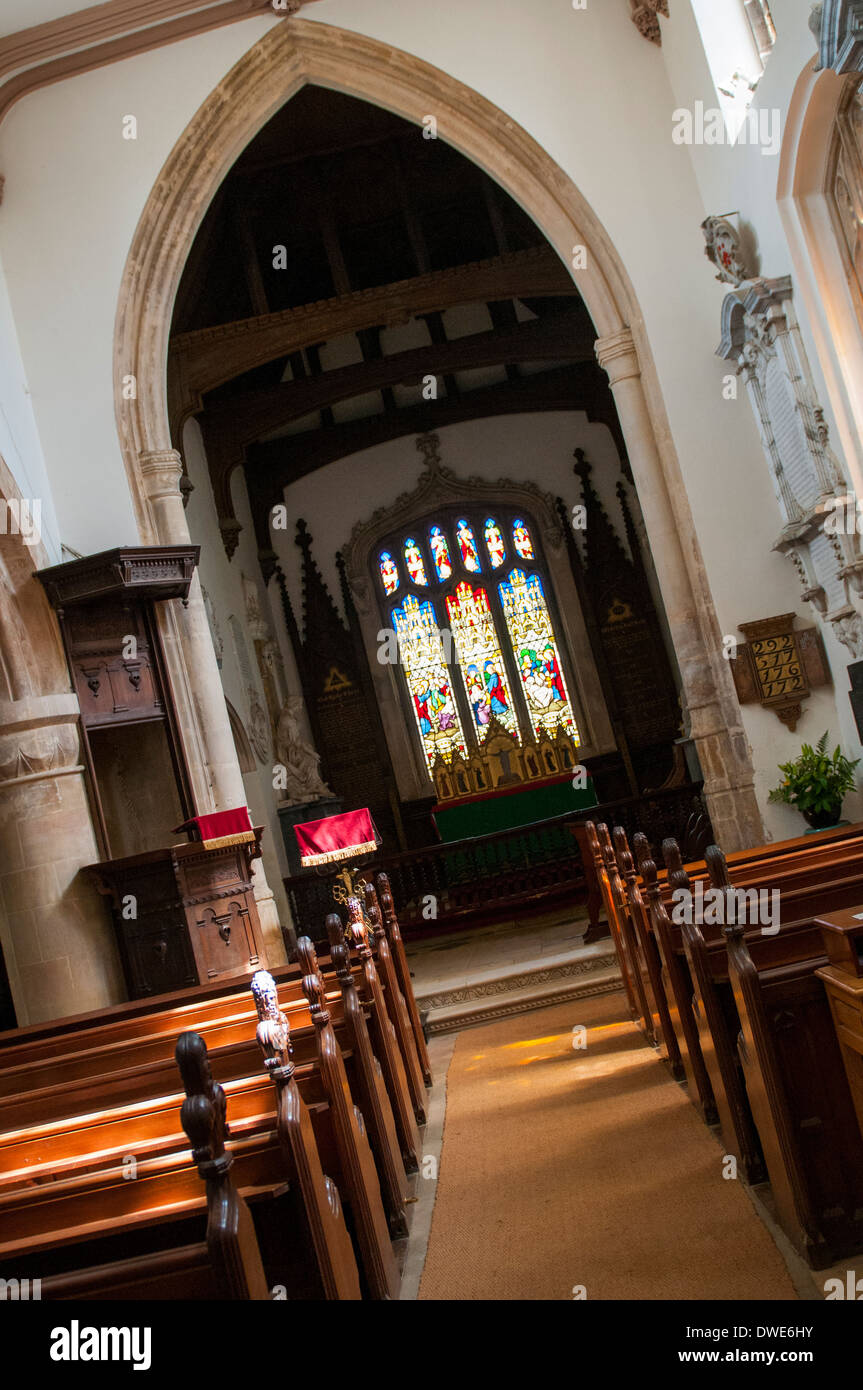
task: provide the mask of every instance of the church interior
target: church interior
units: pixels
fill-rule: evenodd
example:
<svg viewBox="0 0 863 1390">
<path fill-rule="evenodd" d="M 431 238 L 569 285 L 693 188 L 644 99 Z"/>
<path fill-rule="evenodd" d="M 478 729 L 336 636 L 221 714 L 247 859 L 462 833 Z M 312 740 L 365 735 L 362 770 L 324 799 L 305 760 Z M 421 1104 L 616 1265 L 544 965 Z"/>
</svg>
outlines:
<svg viewBox="0 0 863 1390">
<path fill-rule="evenodd" d="M 766 1307 L 863 1299 L 863 190 L 863 27 L 852 0 L 442 0 L 0 0 L 0 1297 L 21 1302 L 582 1301 Z"/>
</svg>

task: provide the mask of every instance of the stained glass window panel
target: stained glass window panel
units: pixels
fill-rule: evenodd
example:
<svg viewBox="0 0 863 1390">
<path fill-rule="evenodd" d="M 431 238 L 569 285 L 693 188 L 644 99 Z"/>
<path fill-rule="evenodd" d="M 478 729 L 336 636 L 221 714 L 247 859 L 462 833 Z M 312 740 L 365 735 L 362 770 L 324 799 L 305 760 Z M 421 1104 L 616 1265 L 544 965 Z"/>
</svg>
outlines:
<svg viewBox="0 0 863 1390">
<path fill-rule="evenodd" d="M 502 535 L 497 522 L 490 517 L 485 523 L 485 540 L 492 567 L 497 568 L 505 562 L 505 549 Z"/>
<path fill-rule="evenodd" d="M 473 530 L 465 519 L 459 519 L 456 524 L 458 541 L 463 565 L 470 572 L 480 572 L 481 565 L 477 549 Z"/>
<path fill-rule="evenodd" d="M 522 570 L 514 569 L 499 587 L 503 612 L 519 670 L 533 730 L 537 738 L 544 730 L 550 733 L 561 726 L 577 745 L 580 740 L 561 667 L 558 647 L 540 578 L 535 573 L 529 576 Z"/>
<path fill-rule="evenodd" d="M 534 560 L 535 556 L 531 537 L 528 529 L 523 520 L 517 518 L 513 523 L 513 539 L 516 551 L 519 557 L 524 560 Z"/>
<path fill-rule="evenodd" d="M 450 558 L 448 543 L 440 526 L 432 526 L 429 535 L 429 541 L 438 580 L 442 582 L 448 579 L 452 573 L 452 564 Z"/>
<path fill-rule="evenodd" d="M 405 560 L 411 580 L 416 585 L 425 587 L 428 583 L 425 566 L 421 552 L 417 543 L 412 537 L 405 540 L 404 549 Z"/>
<path fill-rule="evenodd" d="M 448 762 L 458 753 L 465 754 L 465 742 L 460 718 L 453 694 L 434 608 L 430 601 L 420 602 L 414 595 L 407 595 L 402 606 L 392 611 L 393 626 L 397 636 L 399 653 L 412 703 L 415 720 L 430 771 L 434 768 L 438 753 Z"/>
<path fill-rule="evenodd" d="M 400 581 L 397 567 L 390 552 L 382 552 L 380 556 L 380 570 L 382 582 L 387 595 L 394 593 L 399 587 Z"/>
<path fill-rule="evenodd" d="M 465 689 L 471 708 L 478 741 L 483 743 L 493 717 L 520 741 L 518 723 L 513 707 L 505 670 L 486 591 L 481 588 L 472 591 L 470 584 L 464 581 L 459 583 L 454 594 L 447 598 L 447 609 Z"/>
</svg>

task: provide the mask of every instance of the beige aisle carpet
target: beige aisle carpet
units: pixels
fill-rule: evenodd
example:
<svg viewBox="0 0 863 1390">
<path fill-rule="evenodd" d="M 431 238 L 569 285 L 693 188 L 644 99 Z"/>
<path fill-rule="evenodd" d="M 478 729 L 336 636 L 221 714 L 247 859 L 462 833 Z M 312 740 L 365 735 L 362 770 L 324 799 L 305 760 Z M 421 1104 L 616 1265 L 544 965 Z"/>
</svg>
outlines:
<svg viewBox="0 0 863 1390">
<path fill-rule="evenodd" d="M 795 1299 L 795 1291 L 781 1256 L 738 1181 L 722 1178 L 722 1149 L 629 1019 L 622 993 L 562 1004 L 461 1033 L 449 1070 L 444 1140 L 430 1240 L 419 1296 L 427 1300 L 571 1300 L 582 1286 L 588 1300 L 631 1299 Z M 584 1049 L 574 1048 L 578 1027 L 586 1029 Z"/>
</svg>

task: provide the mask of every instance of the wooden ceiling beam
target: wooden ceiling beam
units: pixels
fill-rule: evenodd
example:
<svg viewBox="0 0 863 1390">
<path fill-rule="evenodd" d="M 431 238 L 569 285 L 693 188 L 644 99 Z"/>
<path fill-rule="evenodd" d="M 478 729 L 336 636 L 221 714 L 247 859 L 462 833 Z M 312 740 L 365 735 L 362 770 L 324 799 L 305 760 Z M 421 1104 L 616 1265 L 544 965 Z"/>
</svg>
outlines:
<svg viewBox="0 0 863 1390">
<path fill-rule="evenodd" d="M 414 349 L 332 370 L 316 376 L 206 402 L 200 421 L 213 479 L 241 463 L 246 449 L 258 439 L 315 411 L 373 391 L 401 384 L 417 384 L 427 375 L 444 376 L 460 371 L 528 361 L 581 362 L 594 360 L 595 331 L 585 318 L 567 315 L 521 323 L 502 331 L 492 331 Z"/>
<path fill-rule="evenodd" d="M 394 414 L 381 414 L 250 446 L 246 464 L 246 477 L 254 494 L 278 501 L 285 486 L 331 462 L 407 434 L 422 433 L 455 423 L 497 415 L 554 410 L 585 410 L 593 418 L 605 418 L 606 403 L 599 398 L 609 394 L 606 375 L 594 360 L 524 377 L 517 382 L 503 382 L 469 392 L 452 401 L 444 398 L 402 408 Z"/>
<path fill-rule="evenodd" d="M 320 343 L 366 328 L 406 322 L 419 314 L 440 311 L 461 304 L 520 297 L 575 296 L 579 294 L 564 264 L 547 244 L 510 254 L 447 269 L 291 309 L 185 333 L 173 338 L 169 355 L 170 414 L 173 437 L 178 442 L 186 419 L 203 408 L 202 395 L 258 366 L 315 343 Z"/>
</svg>

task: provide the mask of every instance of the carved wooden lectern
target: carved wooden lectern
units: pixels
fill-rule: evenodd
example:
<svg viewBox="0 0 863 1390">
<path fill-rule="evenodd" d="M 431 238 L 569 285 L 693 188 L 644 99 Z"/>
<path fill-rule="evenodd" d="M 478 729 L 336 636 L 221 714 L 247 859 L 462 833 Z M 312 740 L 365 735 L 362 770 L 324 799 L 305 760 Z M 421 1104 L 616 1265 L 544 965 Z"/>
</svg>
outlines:
<svg viewBox="0 0 863 1390">
<path fill-rule="evenodd" d="M 81 714 L 81 742 L 103 859 L 87 870 L 110 900 L 130 998 L 149 996 L 253 972 L 267 964 L 251 879 L 251 863 L 260 853 L 261 828 L 253 830 L 243 807 L 241 834 L 207 837 L 194 822 L 241 814 L 227 811 L 211 817 L 195 818 L 184 750 L 162 648 L 160 604 L 173 600 L 186 602 L 200 547 L 188 546 L 119 548 L 46 569 L 38 575 L 57 614 Z M 187 827 L 199 840 L 192 844 L 178 838 Z"/>
</svg>

